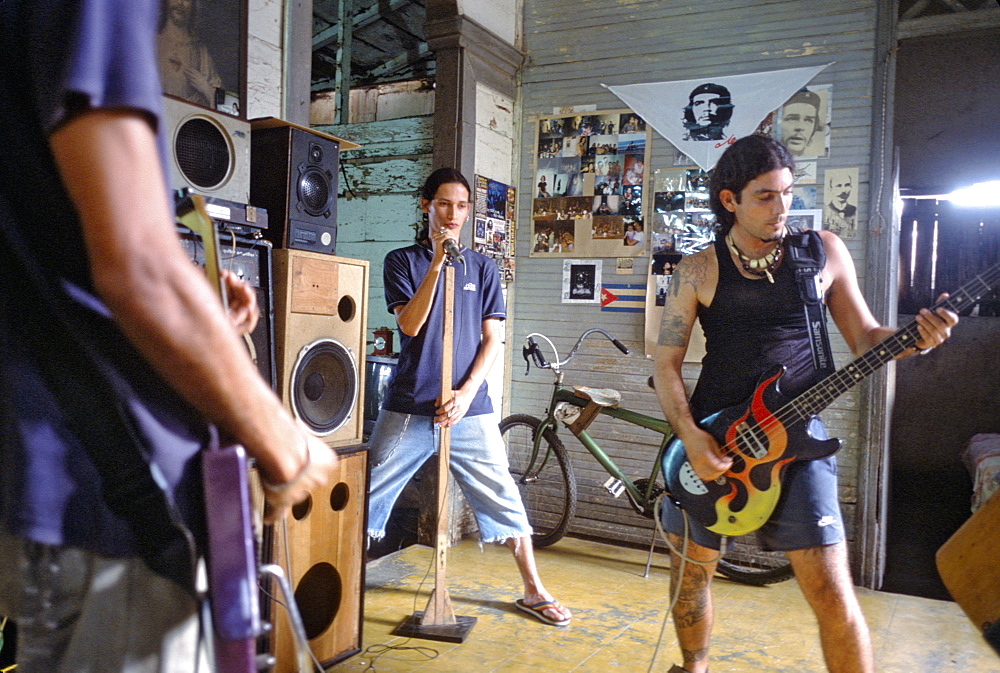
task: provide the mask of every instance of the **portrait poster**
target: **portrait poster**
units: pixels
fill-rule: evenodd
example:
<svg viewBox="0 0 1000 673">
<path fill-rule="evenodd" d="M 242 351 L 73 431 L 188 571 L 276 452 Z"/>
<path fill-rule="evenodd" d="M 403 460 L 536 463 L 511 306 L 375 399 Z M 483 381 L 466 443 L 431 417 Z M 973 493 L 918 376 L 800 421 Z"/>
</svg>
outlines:
<svg viewBox="0 0 1000 673">
<path fill-rule="evenodd" d="M 531 238 L 530 257 L 636 257 L 645 255 L 648 249 L 644 218 L 647 207 L 650 132 L 642 119 L 630 110 L 610 110 L 549 117 L 539 119 L 535 156 L 534 195 L 532 201 Z"/>
<path fill-rule="evenodd" d="M 832 85 L 810 85 L 801 89 L 792 95 L 780 108 L 779 115 L 777 140 L 792 154 L 798 164 L 800 159 L 814 159 L 829 155 L 830 142 Z"/>
<path fill-rule="evenodd" d="M 473 242 L 475 250 L 494 259 L 500 269 L 501 281 L 506 282 L 514 282 L 514 263 L 509 243 L 514 240 L 515 189 L 511 186 L 478 174 L 474 178 L 474 205 L 473 219 L 474 225 Z"/>
<path fill-rule="evenodd" d="M 563 263 L 562 284 L 562 304 L 599 304 L 601 300 L 602 274 L 602 260 L 578 259 L 564 259 Z"/>
<path fill-rule="evenodd" d="M 823 207 L 823 224 L 825 228 L 842 237 L 849 238 L 857 234 L 858 195 L 857 191 L 859 171 L 857 167 L 852 168 L 827 169 L 824 176 Z"/>
<path fill-rule="evenodd" d="M 246 0 L 163 0 L 158 27 L 158 52 L 160 77 L 164 93 L 197 105 L 243 118 L 246 114 L 243 98 L 246 92 Z"/>
<path fill-rule="evenodd" d="M 710 170 L 728 146 L 738 138 L 753 133 L 769 115 L 828 65 L 815 66 L 737 75 L 715 75 L 679 81 L 616 85 L 604 85 L 703 170 Z"/>
</svg>

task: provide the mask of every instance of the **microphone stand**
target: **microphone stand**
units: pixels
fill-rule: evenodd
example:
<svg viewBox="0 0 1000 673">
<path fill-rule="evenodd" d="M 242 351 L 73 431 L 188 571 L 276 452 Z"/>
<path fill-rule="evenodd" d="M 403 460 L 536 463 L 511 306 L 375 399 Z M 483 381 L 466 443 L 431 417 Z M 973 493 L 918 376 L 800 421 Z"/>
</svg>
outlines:
<svg viewBox="0 0 1000 673">
<path fill-rule="evenodd" d="M 437 484 L 437 524 L 435 554 L 435 587 L 424 611 L 412 613 L 393 633 L 397 635 L 457 643 L 463 643 L 478 618 L 454 615 L 447 586 L 446 574 L 449 520 L 447 512 L 450 453 L 450 427 L 439 427 L 439 450 Z M 454 254 L 448 250 L 452 261 L 444 266 L 442 355 L 441 362 L 441 406 L 452 399 L 455 278 Z M 464 264 L 464 259 L 459 251 L 457 257 Z"/>
</svg>

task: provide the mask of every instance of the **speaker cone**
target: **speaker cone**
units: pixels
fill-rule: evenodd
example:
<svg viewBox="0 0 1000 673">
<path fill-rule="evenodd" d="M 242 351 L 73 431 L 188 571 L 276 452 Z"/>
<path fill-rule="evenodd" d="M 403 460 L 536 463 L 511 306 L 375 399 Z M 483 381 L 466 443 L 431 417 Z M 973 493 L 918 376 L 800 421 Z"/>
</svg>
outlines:
<svg viewBox="0 0 1000 673">
<path fill-rule="evenodd" d="M 321 338 L 301 349 L 291 375 L 291 399 L 293 411 L 312 431 L 321 436 L 333 433 L 349 420 L 358 398 L 359 384 L 355 359 L 350 350 L 333 338 Z"/>
<path fill-rule="evenodd" d="M 308 167 L 301 173 L 298 183 L 298 195 L 302 206 L 309 215 L 316 217 L 324 216 L 328 210 L 328 205 L 331 195 L 330 182 L 326 172 L 317 167 Z"/>
<path fill-rule="evenodd" d="M 178 128 L 174 143 L 174 151 L 178 167 L 185 177 L 194 185 L 206 190 L 214 188 L 223 183 L 229 177 L 232 155 L 227 139 L 218 126 L 205 118 L 195 117 L 185 122 Z"/>
</svg>

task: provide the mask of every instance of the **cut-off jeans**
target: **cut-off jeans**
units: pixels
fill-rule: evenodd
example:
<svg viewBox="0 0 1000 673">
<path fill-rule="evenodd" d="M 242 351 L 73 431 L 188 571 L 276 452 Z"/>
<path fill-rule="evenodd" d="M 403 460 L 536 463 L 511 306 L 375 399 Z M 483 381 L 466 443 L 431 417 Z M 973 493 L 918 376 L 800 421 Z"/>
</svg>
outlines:
<svg viewBox="0 0 1000 673">
<path fill-rule="evenodd" d="M 502 543 L 509 539 L 531 535 L 532 531 L 515 483 L 509 472 L 505 447 L 494 413 L 464 417 L 450 429 L 450 469 L 474 513 L 479 527 L 481 542 Z M 440 428 L 434 424 L 432 417 L 395 412 L 382 409 L 379 414 L 369 442 L 369 459 L 372 466 L 369 496 L 369 518 L 368 535 L 375 540 L 381 539 L 395 502 L 405 486 L 426 460 L 438 451 Z"/>
<path fill-rule="evenodd" d="M 0 531 L 0 614 L 14 618 L 18 627 L 17 673 L 210 673 L 205 638 L 201 637 L 196 600 L 185 590 L 153 572 L 138 558 L 107 558 L 81 549 L 40 544 Z"/>
</svg>

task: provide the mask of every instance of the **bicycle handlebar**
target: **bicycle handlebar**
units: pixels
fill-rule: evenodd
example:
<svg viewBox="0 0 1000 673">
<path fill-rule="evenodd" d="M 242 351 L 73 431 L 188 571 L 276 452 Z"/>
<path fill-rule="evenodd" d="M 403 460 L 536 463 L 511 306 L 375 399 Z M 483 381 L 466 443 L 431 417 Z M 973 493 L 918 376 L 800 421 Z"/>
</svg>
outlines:
<svg viewBox="0 0 1000 673">
<path fill-rule="evenodd" d="M 543 369 L 552 369 L 558 372 L 562 366 L 568 363 L 575 355 L 585 338 L 595 332 L 604 336 L 621 352 L 627 356 L 630 352 L 628 348 L 608 332 L 600 328 L 592 328 L 585 331 L 578 339 L 565 360 L 560 361 L 555 347 L 551 340 L 542 333 L 530 333 L 526 338 L 526 346 L 522 346 L 522 354 L 526 362 L 526 376 L 530 371 L 531 362 L 534 361 L 535 367 Z M 555 362 L 550 362 L 546 360 L 534 338 L 536 336 L 540 337 L 549 343 L 555 355 Z"/>
</svg>

